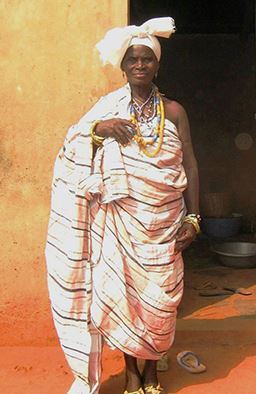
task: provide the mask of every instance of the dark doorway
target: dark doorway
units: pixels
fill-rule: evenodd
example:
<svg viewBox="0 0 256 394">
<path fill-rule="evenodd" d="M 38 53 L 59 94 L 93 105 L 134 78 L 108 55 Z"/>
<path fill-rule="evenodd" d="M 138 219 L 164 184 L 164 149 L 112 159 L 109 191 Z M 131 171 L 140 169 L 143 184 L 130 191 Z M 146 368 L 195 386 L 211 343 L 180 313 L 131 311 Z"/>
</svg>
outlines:
<svg viewBox="0 0 256 394">
<path fill-rule="evenodd" d="M 253 0 L 206 1 L 200 0 L 159 0 L 153 3 L 146 0 L 130 0 L 130 23 L 139 25 L 150 18 L 162 16 L 173 16 L 178 30 L 170 39 L 161 39 L 162 55 L 157 84 L 162 92 L 167 96 L 177 100 L 185 107 L 189 116 L 193 141 L 200 168 L 201 193 L 214 192 L 228 192 L 231 196 L 231 211 L 242 213 L 247 221 L 256 216 L 256 178 L 254 174 L 256 166 L 256 138 L 255 71 L 256 67 L 255 56 L 255 12 Z M 243 137 L 252 141 L 249 145 L 243 141 Z"/>
<path fill-rule="evenodd" d="M 233 34 L 245 34 L 253 31 L 254 19 L 254 9 L 253 0 L 214 0 L 216 1 L 208 0 L 160 0 L 153 2 L 142 0 L 130 0 L 130 22 L 133 24 L 140 24 L 150 18 L 162 16 L 171 16 L 176 20 L 179 33 L 186 34 L 190 33 L 195 34 L 218 34 L 222 33 Z"/>
</svg>

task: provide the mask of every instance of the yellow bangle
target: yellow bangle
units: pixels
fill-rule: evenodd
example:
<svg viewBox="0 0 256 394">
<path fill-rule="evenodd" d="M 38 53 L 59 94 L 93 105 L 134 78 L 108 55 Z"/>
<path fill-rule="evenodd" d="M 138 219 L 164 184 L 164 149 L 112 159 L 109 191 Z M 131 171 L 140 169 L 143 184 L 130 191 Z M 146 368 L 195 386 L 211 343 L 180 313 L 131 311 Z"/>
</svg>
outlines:
<svg viewBox="0 0 256 394">
<path fill-rule="evenodd" d="M 183 222 L 184 223 L 188 223 L 192 224 L 196 232 L 196 234 L 199 234 L 201 230 L 200 231 L 200 227 L 198 217 L 192 214 L 193 215 L 188 215 L 184 217 Z"/>
<path fill-rule="evenodd" d="M 96 145 L 100 146 L 103 142 L 105 138 L 100 136 L 96 135 L 95 131 L 95 127 L 101 122 L 99 121 L 95 121 L 92 125 L 90 129 L 90 132 L 92 140 Z"/>
<path fill-rule="evenodd" d="M 199 223 L 200 223 L 202 219 L 201 218 L 200 214 L 198 214 L 190 213 L 186 215 L 186 217 L 195 218 L 197 219 Z"/>
</svg>

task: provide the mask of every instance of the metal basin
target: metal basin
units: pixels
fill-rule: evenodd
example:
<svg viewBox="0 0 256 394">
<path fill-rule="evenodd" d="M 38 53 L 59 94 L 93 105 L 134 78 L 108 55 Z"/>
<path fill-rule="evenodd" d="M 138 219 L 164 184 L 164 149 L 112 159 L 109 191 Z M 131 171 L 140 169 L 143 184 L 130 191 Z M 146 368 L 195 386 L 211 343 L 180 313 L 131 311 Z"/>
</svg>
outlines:
<svg viewBox="0 0 256 394">
<path fill-rule="evenodd" d="M 249 268 L 256 267 L 256 243 L 246 242 L 225 242 L 221 243 L 218 243 L 212 246 L 212 250 L 217 254 L 220 261 L 223 265 L 238 268 Z"/>
</svg>

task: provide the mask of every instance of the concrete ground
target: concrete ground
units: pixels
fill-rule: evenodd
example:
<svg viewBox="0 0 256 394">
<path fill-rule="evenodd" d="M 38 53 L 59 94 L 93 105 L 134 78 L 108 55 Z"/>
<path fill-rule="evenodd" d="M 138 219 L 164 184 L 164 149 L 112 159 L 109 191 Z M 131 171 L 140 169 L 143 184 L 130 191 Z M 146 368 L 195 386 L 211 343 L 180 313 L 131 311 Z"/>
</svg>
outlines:
<svg viewBox="0 0 256 394">
<path fill-rule="evenodd" d="M 166 389 L 168 394 L 174 393 L 191 394 L 256 394 L 256 268 L 244 269 L 236 269 L 220 265 L 216 257 L 209 250 L 207 242 L 198 240 L 185 254 L 185 292 L 179 310 L 175 343 L 169 353 L 169 362 L 170 366 L 168 371 L 159 373 L 160 382 Z M 17 321 L 19 306 L 17 308 L 15 326 L 9 321 L 5 321 L 5 325 L 2 329 L 5 337 L 7 332 L 17 332 L 17 336 L 12 336 L 12 348 L 7 341 L 1 342 L 0 357 L 0 393 L 7 394 L 62 394 L 66 393 L 72 381 L 72 376 L 61 351 L 57 343 L 53 328 L 48 318 L 48 305 L 41 307 L 40 318 L 36 309 L 34 318 L 38 318 L 38 329 L 26 336 L 20 337 L 18 333 L 25 324 L 29 325 L 29 318 L 24 317 L 24 310 L 20 312 L 22 317 Z M 111 351 L 106 346 L 104 350 L 103 367 L 103 380 L 100 394 L 119 394 L 123 392 L 124 377 L 122 356 L 119 351 Z M 207 371 L 201 374 L 191 374 L 178 365 L 176 359 L 177 353 L 184 350 L 190 350 L 196 353 L 207 367 Z M 201 297 L 196 287 L 200 287 L 206 283 L 218 289 L 228 286 L 233 287 L 242 287 L 253 292 L 252 295 L 231 294 L 227 296 Z"/>
</svg>

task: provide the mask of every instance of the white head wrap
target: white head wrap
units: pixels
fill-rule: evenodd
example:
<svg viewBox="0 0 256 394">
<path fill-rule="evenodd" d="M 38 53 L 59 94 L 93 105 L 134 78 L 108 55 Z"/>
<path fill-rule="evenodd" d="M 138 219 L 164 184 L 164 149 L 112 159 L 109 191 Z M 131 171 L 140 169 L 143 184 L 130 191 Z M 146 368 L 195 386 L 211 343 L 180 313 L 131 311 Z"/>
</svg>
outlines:
<svg viewBox="0 0 256 394">
<path fill-rule="evenodd" d="M 99 52 L 101 60 L 104 65 L 108 63 L 112 64 L 115 67 L 120 67 L 123 58 L 128 48 L 133 45 L 144 45 L 151 48 L 159 61 L 161 56 L 161 49 L 159 41 L 155 36 L 169 38 L 171 34 L 175 32 L 175 24 L 173 18 L 169 17 L 152 18 L 140 26 L 133 25 L 120 28 L 121 27 L 114 28 L 108 31 L 103 39 L 95 45 Z"/>
</svg>

